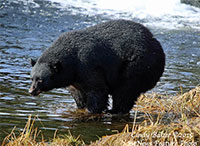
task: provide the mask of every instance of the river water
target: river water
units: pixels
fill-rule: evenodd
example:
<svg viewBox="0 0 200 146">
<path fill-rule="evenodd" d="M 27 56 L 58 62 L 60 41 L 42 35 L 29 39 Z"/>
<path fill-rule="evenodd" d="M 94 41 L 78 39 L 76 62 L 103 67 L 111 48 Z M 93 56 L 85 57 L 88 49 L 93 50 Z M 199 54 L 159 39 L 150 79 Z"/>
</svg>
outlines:
<svg viewBox="0 0 200 146">
<path fill-rule="evenodd" d="M 70 109 L 75 109 L 74 100 L 66 89 L 55 89 L 50 92 L 42 94 L 37 97 L 30 96 L 27 91 L 30 85 L 29 73 L 31 69 L 29 61 L 30 58 L 37 58 L 61 33 L 77 29 L 81 29 L 92 25 L 112 19 L 116 19 L 121 18 L 133 20 L 141 23 L 149 28 L 161 43 L 166 54 L 166 68 L 163 76 L 158 84 L 152 91 L 161 93 L 176 94 L 180 91 L 181 86 L 184 92 L 200 84 L 200 9 L 182 4 L 177 0 L 124 0 L 122 1 L 110 0 L 21 0 L 1 0 L 0 3 L 0 143 L 5 136 L 16 126 L 18 130 L 22 130 L 27 121 L 28 115 L 38 116 L 38 128 L 43 130 L 45 137 L 52 137 L 57 128 L 59 133 L 65 134 L 69 130 L 76 135 L 81 134 L 83 139 L 87 141 L 98 139 L 97 135 L 100 136 L 107 134 L 112 133 L 112 130 L 121 130 L 128 121 L 116 120 L 111 118 L 98 121 L 94 121 L 84 122 L 75 120 L 64 115 Z"/>
</svg>

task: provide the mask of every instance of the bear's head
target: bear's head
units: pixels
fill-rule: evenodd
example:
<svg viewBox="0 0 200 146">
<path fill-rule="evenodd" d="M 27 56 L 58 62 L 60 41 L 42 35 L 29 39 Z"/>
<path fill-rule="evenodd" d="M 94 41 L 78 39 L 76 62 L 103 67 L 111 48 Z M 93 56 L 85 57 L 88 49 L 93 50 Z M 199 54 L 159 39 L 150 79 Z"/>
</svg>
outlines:
<svg viewBox="0 0 200 146">
<path fill-rule="evenodd" d="M 59 71 L 61 66 L 60 62 L 54 63 L 56 64 L 51 65 L 48 63 L 41 63 L 37 61 L 35 61 L 31 59 L 31 64 L 33 68 L 32 67 L 31 75 L 31 79 L 32 81 L 31 86 L 29 90 L 29 93 L 34 96 L 36 96 L 40 94 L 40 93 L 44 91 L 48 91 L 52 89 L 57 87 L 58 85 L 57 81 L 59 80 Z"/>
</svg>

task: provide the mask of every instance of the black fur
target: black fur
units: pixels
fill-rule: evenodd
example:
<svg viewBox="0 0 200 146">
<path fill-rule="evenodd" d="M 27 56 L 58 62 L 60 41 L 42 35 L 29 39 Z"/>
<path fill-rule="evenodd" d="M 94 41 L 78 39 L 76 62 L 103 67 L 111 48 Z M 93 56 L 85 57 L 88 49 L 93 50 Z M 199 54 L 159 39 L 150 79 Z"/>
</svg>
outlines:
<svg viewBox="0 0 200 146">
<path fill-rule="evenodd" d="M 114 113 L 128 113 L 140 94 L 154 87 L 161 77 L 164 70 L 165 62 L 165 56 L 162 48 L 159 42 L 155 39 L 150 31 L 142 25 L 131 21 L 123 20 L 115 20 L 96 25 L 82 30 L 64 33 L 55 41 L 51 47 L 47 49 L 37 61 L 32 70 L 31 75 L 33 82 L 29 92 L 36 95 L 43 91 L 50 90 L 54 88 L 66 87 L 71 85 L 70 90 L 76 101 L 79 108 L 86 108 L 93 113 L 100 113 L 107 109 L 108 95 L 112 95 L 113 101 L 113 109 L 109 112 Z M 38 83 L 37 84 L 37 79 L 42 82 Z"/>
</svg>

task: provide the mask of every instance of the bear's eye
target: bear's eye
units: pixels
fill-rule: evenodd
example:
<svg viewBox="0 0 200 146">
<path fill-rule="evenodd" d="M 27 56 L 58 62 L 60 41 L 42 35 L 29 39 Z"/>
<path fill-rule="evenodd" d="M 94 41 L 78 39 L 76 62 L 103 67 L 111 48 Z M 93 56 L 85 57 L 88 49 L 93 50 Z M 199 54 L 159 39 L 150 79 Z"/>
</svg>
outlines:
<svg viewBox="0 0 200 146">
<path fill-rule="evenodd" d="M 44 81 L 42 79 L 38 78 L 36 78 L 36 80 L 38 83 L 42 83 Z"/>
</svg>

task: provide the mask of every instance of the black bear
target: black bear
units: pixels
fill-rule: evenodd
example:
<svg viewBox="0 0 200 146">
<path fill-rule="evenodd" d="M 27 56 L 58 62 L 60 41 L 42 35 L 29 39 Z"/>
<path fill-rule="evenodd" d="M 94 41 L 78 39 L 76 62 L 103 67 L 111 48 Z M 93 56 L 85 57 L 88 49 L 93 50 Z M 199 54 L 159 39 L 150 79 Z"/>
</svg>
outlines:
<svg viewBox="0 0 200 146">
<path fill-rule="evenodd" d="M 48 91 L 54 88 L 68 87 L 77 104 L 78 108 L 87 108 L 92 113 L 100 113 L 107 110 L 109 94 L 113 98 L 112 108 L 109 112 L 113 114 L 124 114 L 129 112 L 140 93 L 143 93 L 148 90 L 153 88 L 159 80 L 164 70 L 165 62 L 165 55 L 159 42 L 155 39 L 150 31 L 142 25 L 128 20 L 113 20 L 103 23 L 81 30 L 64 33 L 39 57 L 37 61 L 30 61 L 33 67 L 31 73 L 32 84 L 29 91 L 31 95 L 35 96 L 44 91 Z"/>
</svg>

